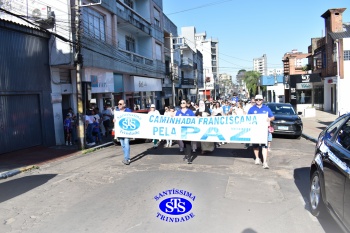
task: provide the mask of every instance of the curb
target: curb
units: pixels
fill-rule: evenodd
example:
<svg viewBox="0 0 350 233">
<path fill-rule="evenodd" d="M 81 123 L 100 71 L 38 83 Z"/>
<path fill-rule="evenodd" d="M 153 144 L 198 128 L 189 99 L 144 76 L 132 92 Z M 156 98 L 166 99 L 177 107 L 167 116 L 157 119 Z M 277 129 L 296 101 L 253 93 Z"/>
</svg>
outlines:
<svg viewBox="0 0 350 233">
<path fill-rule="evenodd" d="M 14 169 L 0 173 L 0 180 L 3 179 L 14 176 L 23 172 L 34 169 L 38 169 L 41 168 L 37 165 L 30 165 L 28 166 L 15 169 Z M 102 148 L 112 145 L 113 145 L 113 142 L 109 142 L 93 147 L 80 151 L 84 154 L 90 153 Z M 45 162 L 41 163 L 39 164 L 45 164 Z M 53 160 L 50 160 L 46 162 L 49 162 Z"/>
<path fill-rule="evenodd" d="M 317 139 L 306 134 L 302 133 L 302 137 L 304 137 L 306 139 L 311 141 L 315 143 L 317 142 Z"/>
<path fill-rule="evenodd" d="M 0 179 L 5 179 L 9 177 L 11 177 L 20 173 L 23 172 L 34 169 L 38 169 L 39 167 L 35 165 L 31 165 L 29 166 L 28 166 L 20 168 L 15 169 L 0 173 Z"/>
</svg>

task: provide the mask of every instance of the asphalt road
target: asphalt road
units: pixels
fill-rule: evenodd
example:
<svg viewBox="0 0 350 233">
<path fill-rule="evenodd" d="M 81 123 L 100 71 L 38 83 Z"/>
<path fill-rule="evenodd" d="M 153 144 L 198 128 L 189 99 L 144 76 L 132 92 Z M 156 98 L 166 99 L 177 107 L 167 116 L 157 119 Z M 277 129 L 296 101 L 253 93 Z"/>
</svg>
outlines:
<svg viewBox="0 0 350 233">
<path fill-rule="evenodd" d="M 333 220 L 327 218 L 319 220 L 308 212 L 309 167 L 314 151 L 314 143 L 304 139 L 296 140 L 284 138 L 274 138 L 269 156 L 270 169 L 266 170 L 254 163 L 252 149 L 244 149 L 243 144 L 226 144 L 215 150 L 212 154 L 199 155 L 190 166 L 181 160 L 183 156 L 175 145 L 171 148 L 151 149 L 152 143 L 133 144 L 131 150 L 136 159 L 128 166 L 122 165 L 122 148 L 113 146 L 88 154 L 69 158 L 44 165 L 38 170 L 33 170 L 5 180 L 0 180 L 0 217 L 1 223 L 0 232 L 48 232 L 52 233 L 61 232 L 180 232 L 240 232 L 244 233 L 265 232 L 272 233 L 341 232 Z M 181 212 L 181 204 L 185 198 L 192 206 L 191 210 L 186 203 L 186 214 L 173 215 L 160 206 L 169 204 L 167 210 L 176 207 Z"/>
</svg>

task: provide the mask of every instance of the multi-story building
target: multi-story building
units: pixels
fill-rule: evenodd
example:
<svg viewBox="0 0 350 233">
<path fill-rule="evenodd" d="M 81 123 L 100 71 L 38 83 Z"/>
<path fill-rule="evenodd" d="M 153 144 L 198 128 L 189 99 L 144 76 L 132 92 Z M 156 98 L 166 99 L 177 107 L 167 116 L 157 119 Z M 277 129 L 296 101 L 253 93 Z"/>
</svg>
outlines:
<svg viewBox="0 0 350 233">
<path fill-rule="evenodd" d="M 338 8 L 334 9 L 329 9 L 320 16 L 325 19 L 325 37 L 319 38 L 313 38 L 309 47 L 310 52 L 312 52 L 312 56 L 309 62 L 309 65 L 314 73 L 318 73 L 322 77 L 322 82 L 318 87 L 314 87 L 314 99 L 320 101 L 314 105 L 321 107 L 323 110 L 330 111 L 336 114 L 341 114 L 350 110 L 347 100 L 350 96 L 350 94 L 347 88 L 350 84 L 350 23 L 343 23 L 343 19 L 342 15 L 347 8 Z"/>
<path fill-rule="evenodd" d="M 201 33 L 195 33 L 194 37 L 196 46 L 198 50 L 202 53 L 203 57 L 203 79 L 204 87 L 200 88 L 199 91 L 201 98 L 204 99 L 217 98 L 219 93 L 219 84 L 218 80 L 219 76 L 219 43 L 218 39 L 211 38 L 207 38 L 206 31 Z"/>
<path fill-rule="evenodd" d="M 219 74 L 218 82 L 219 88 L 219 93 L 218 95 L 221 99 L 225 99 L 229 97 L 230 96 L 228 95 L 233 93 L 233 89 L 232 76 L 226 73 L 221 73 L 223 74 Z"/>
<path fill-rule="evenodd" d="M 205 71 L 204 64 L 205 56 L 201 50 L 198 47 L 196 43 L 196 31 L 195 27 L 191 26 L 192 27 L 181 27 L 181 34 L 177 37 L 172 37 L 172 50 L 174 55 L 176 51 L 180 51 L 180 61 L 178 74 L 179 78 L 179 84 L 176 88 L 176 103 L 182 99 L 190 100 L 193 102 L 198 102 L 199 99 L 202 98 L 203 93 L 199 91 L 204 88 L 204 78 L 206 70 Z"/>
<path fill-rule="evenodd" d="M 262 75 L 267 75 L 267 58 L 266 54 L 263 54 L 263 56 L 258 58 L 254 58 L 253 61 L 253 70 L 258 72 Z"/>
<path fill-rule="evenodd" d="M 285 75 L 300 74 L 305 74 L 307 70 L 305 69 L 308 63 L 308 58 L 310 54 L 311 53 L 304 53 L 300 52 L 296 49 L 294 49 L 290 52 L 285 53 L 282 60 L 283 62 L 283 72 Z"/>
<path fill-rule="evenodd" d="M 300 85 L 295 83 L 300 81 L 295 81 L 300 79 L 309 73 L 307 63 L 308 65 L 308 58 L 310 55 L 310 53 L 306 53 L 300 52 L 296 49 L 294 49 L 290 52 L 285 53 L 282 59 L 283 65 L 283 74 L 285 78 L 284 82 L 285 86 L 284 93 L 284 102 L 290 103 L 294 106 L 297 111 L 302 111 L 302 109 L 310 106 L 312 101 L 311 97 L 312 95 L 310 87 L 311 87 L 311 84 L 307 85 Z"/>
<path fill-rule="evenodd" d="M 181 41 L 178 36 L 177 26 L 171 22 L 166 15 L 163 14 L 164 28 L 164 44 L 165 66 L 165 78 L 163 82 L 163 101 L 166 106 L 172 105 L 174 106 L 178 105 L 179 100 L 178 96 L 178 91 L 181 86 L 180 81 L 180 72 L 179 68 L 181 63 L 181 50 L 178 46 L 177 41 Z"/>
<path fill-rule="evenodd" d="M 197 89 L 198 67 L 198 63 L 197 58 L 201 59 L 201 56 L 197 57 L 197 50 L 195 42 L 195 27 L 181 27 L 181 33 L 180 38 L 177 45 L 181 52 L 181 62 L 180 66 L 181 78 L 181 87 L 178 92 L 179 99 L 185 99 L 190 100 L 193 102 L 197 101 Z"/>
<path fill-rule="evenodd" d="M 36 107 L 43 115 L 33 118 L 33 124 L 38 130 L 45 129 L 37 134 L 33 130 L 26 132 L 30 135 L 43 135 L 32 143 L 24 142 L 29 146 L 45 144 L 52 144 L 52 137 L 57 145 L 64 144 L 63 121 L 66 111 L 70 106 L 78 114 L 79 122 L 83 123 L 83 117 L 92 104 L 102 109 L 104 104 L 114 106 L 118 99 L 124 98 L 129 108 L 147 108 L 151 103 L 155 103 L 159 109 L 167 99 L 162 90 L 166 73 L 165 66 L 166 55 L 165 42 L 165 35 L 176 34 L 176 26 L 162 13 L 162 0 L 104 0 L 99 2 L 86 0 L 70 0 L 66 2 L 49 0 L 35 1 L 23 0 L 25 1 L 7 1 L 8 13 L 2 12 L 0 17 L 10 20 L 6 15 L 19 19 L 20 24 L 25 25 L 20 36 L 16 28 L 21 26 L 7 26 L 6 33 L 10 35 L 15 34 L 18 39 L 7 40 L 8 37 L 1 37 L 4 47 L 11 47 L 15 48 L 17 54 L 27 54 L 23 60 L 11 60 L 10 56 L 1 56 L 4 61 L 13 63 L 13 67 L 4 77 L 9 80 L 17 80 L 16 83 L 25 83 L 21 78 L 26 76 L 18 73 L 21 69 L 26 71 L 27 76 L 32 74 L 41 79 L 33 90 L 37 94 L 40 86 L 42 94 L 37 97 L 43 101 L 36 102 L 42 105 Z M 30 39 L 35 41 L 32 48 L 23 46 L 15 47 L 14 43 L 19 44 Z M 42 55 L 34 65 L 29 60 L 33 61 L 33 47 Z M 6 141 L 15 141 L 19 150 L 18 142 L 23 140 L 15 140 L 11 134 L 6 134 Z M 14 85 L 9 92 L 18 94 L 19 86 Z M 18 107 L 19 115 L 27 113 L 28 109 Z M 22 85 L 21 94 L 31 85 Z M 180 61 L 175 57 L 171 62 L 175 64 Z M 29 22 L 20 19 L 24 15 Z M 42 75 L 37 75 L 35 71 L 40 71 Z M 36 106 L 29 102 L 26 106 Z M 41 123 L 37 123 L 37 119 L 42 119 Z M 43 75 L 50 82 L 44 81 Z M 84 130 L 81 123 L 80 131 Z M 45 54 L 48 60 L 44 62 Z M 14 97 L 12 107 L 16 101 Z M 52 120 L 47 120 L 51 116 Z M 40 63 L 43 67 L 39 68 Z"/>
</svg>

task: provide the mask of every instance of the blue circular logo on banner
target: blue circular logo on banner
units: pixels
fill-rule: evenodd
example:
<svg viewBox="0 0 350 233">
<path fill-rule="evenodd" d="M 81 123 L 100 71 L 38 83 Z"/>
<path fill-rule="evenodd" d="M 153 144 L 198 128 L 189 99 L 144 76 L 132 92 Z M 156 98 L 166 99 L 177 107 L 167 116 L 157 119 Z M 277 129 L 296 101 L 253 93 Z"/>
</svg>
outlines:
<svg viewBox="0 0 350 233">
<path fill-rule="evenodd" d="M 184 214 L 188 212 L 192 209 L 192 203 L 186 199 L 177 197 L 172 197 L 170 198 L 164 199 L 164 200 L 160 202 L 159 207 L 160 210 L 165 213 L 171 215 L 180 215 Z"/>
<path fill-rule="evenodd" d="M 131 117 L 127 117 L 120 119 L 119 124 L 120 128 L 126 131 L 133 131 L 138 129 L 139 127 L 140 129 L 140 121 L 138 119 Z"/>
</svg>

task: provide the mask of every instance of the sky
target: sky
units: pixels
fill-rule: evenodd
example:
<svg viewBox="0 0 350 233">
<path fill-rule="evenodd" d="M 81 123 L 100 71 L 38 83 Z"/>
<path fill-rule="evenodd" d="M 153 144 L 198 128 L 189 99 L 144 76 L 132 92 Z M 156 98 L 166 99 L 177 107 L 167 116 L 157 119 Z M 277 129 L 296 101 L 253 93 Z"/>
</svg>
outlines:
<svg viewBox="0 0 350 233">
<path fill-rule="evenodd" d="M 336 8 L 349 8 L 343 12 L 343 22 L 350 22 L 350 0 L 295 0 L 291 1 L 277 0 L 245 0 L 241 1 L 235 0 L 163 0 L 163 11 L 173 23 L 177 26 L 179 36 L 181 33 L 181 27 L 194 26 L 197 33 L 206 32 L 208 38 L 218 39 L 219 43 L 219 73 L 226 73 L 235 77 L 240 69 L 244 69 L 248 71 L 253 69 L 253 59 L 261 57 L 265 53 L 267 57 L 268 69 L 283 68 L 282 59 L 285 53 L 290 52 L 294 49 L 304 53 L 308 53 L 308 47 L 311 43 L 311 38 L 324 37 L 325 23 L 321 15 L 329 9 Z"/>
</svg>

